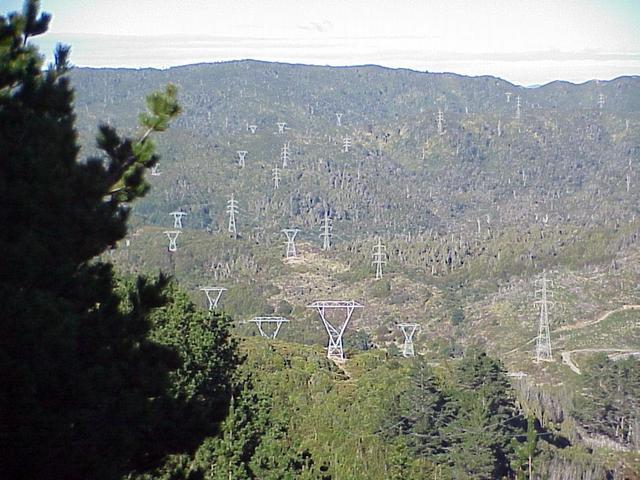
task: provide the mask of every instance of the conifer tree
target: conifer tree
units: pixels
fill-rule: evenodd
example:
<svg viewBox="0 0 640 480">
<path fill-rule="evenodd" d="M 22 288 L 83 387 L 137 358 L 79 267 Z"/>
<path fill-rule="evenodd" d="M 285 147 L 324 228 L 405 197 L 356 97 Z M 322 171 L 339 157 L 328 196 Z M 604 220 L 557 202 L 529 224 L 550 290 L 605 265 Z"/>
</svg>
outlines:
<svg viewBox="0 0 640 480">
<path fill-rule="evenodd" d="M 404 418 L 408 435 L 407 442 L 416 455 L 434 459 L 444 452 L 446 440 L 442 434 L 442 429 L 451 419 L 451 411 L 448 399 L 443 393 L 438 385 L 432 370 L 423 357 L 416 357 L 412 366 L 411 375 L 411 386 L 407 396 Z"/>
<path fill-rule="evenodd" d="M 536 428 L 535 417 L 527 416 L 527 426 L 526 435 L 523 443 L 519 443 L 516 439 L 513 440 L 514 446 L 514 454 L 511 461 L 511 468 L 515 475 L 515 479 L 529 479 L 533 478 L 534 464 L 535 457 L 538 453 L 538 433 Z"/>
<path fill-rule="evenodd" d="M 147 97 L 148 111 L 140 116 L 141 132 L 137 138 L 122 138 L 112 126 L 100 125 L 97 143 L 103 155 L 78 162 L 72 90 L 67 79 L 69 47 L 57 46 L 54 63 L 43 69 L 43 59 L 29 39 L 46 31 L 51 16 L 39 13 L 38 0 L 27 0 L 23 12 L 0 17 L 0 212 L 0 373 L 0 471 L 7 478 L 111 479 L 135 469 L 142 470 L 157 465 L 166 453 L 185 447 L 175 443 L 168 425 L 179 429 L 167 415 L 174 406 L 170 375 L 181 363 L 177 350 L 149 339 L 150 312 L 166 303 L 163 292 L 168 280 L 162 276 L 153 281 L 139 279 L 127 289 L 129 307 L 124 309 L 111 266 L 95 258 L 125 236 L 129 203 L 145 194 L 149 187 L 143 174 L 158 161 L 151 135 L 163 131 L 180 111 L 174 86 Z"/>
<path fill-rule="evenodd" d="M 524 435 L 524 427 L 521 415 L 516 412 L 513 392 L 500 362 L 475 349 L 469 349 L 456 369 L 456 384 L 452 394 L 456 412 L 455 419 L 447 428 L 448 434 L 451 444 L 449 458 L 459 475 L 468 475 L 461 478 L 497 478 L 508 473 L 510 466 L 510 460 L 514 453 L 512 440 L 516 434 Z"/>
<path fill-rule="evenodd" d="M 623 445 L 638 449 L 640 445 L 640 362 L 632 357 L 612 362 L 605 354 L 599 354 L 594 358 L 582 377 L 583 393 L 576 397 L 574 407 L 572 412 L 583 428 L 590 432 L 608 436 Z"/>
<path fill-rule="evenodd" d="M 466 391 L 458 401 L 460 407 L 454 420 L 448 427 L 448 436 L 451 440 L 448 457 L 453 467 L 455 478 L 466 479 L 488 480 L 502 477 L 498 474 L 500 466 L 495 453 L 498 448 L 498 429 L 490 413 L 488 404 L 478 397 Z"/>
</svg>

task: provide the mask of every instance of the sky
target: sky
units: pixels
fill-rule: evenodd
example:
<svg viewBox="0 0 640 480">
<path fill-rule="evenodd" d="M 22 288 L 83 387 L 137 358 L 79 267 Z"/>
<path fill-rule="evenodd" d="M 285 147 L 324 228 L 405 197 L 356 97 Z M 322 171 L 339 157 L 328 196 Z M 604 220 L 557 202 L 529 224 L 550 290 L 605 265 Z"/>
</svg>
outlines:
<svg viewBox="0 0 640 480">
<path fill-rule="evenodd" d="M 622 75 L 640 75 L 640 0 L 250 0 L 42 0 L 42 8 L 53 15 L 50 31 L 38 41 L 44 52 L 51 52 L 58 41 L 72 46 L 72 64 L 79 66 L 104 67 L 149 67 L 164 68 L 177 65 L 251 58 L 261 60 L 324 65 L 353 65 L 370 64 L 435 72 L 446 71 L 469 75 L 494 75 L 521 85 L 541 84 L 558 79 L 577 83 L 593 79 L 607 80 Z M 0 0 L 0 14 L 21 9 L 22 0 Z"/>
</svg>

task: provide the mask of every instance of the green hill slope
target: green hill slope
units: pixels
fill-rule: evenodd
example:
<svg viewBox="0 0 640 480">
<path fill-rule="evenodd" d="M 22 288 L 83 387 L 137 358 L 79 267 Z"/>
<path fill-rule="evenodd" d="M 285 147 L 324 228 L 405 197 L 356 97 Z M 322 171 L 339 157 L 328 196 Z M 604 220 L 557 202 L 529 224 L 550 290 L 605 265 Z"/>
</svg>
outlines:
<svg viewBox="0 0 640 480">
<path fill-rule="evenodd" d="M 220 306 L 237 320 L 237 332 L 245 337 L 257 334 L 245 320 L 275 312 L 293 320 L 280 332 L 283 340 L 318 346 L 326 343 L 326 332 L 307 304 L 318 299 L 354 299 L 365 305 L 347 329 L 344 340 L 385 350 L 401 345 L 402 335 L 395 324 L 405 321 L 420 323 L 415 350 L 439 363 L 476 344 L 502 359 L 510 372 L 523 375 L 519 396 L 535 389 L 533 410 L 547 409 L 557 426 L 568 419 L 583 378 L 565 360 L 586 371 L 600 349 L 640 351 L 639 324 L 633 305 L 639 304 L 638 273 L 640 122 L 639 77 L 575 85 L 557 82 L 529 90 L 495 78 L 423 73 L 370 66 L 337 68 L 244 61 L 156 70 L 75 69 L 72 77 L 85 152 L 91 154 L 92 125 L 104 118 L 120 126 L 135 125 L 134 115 L 146 92 L 171 81 L 179 87 L 184 114 L 158 145 L 164 157 L 150 193 L 132 212 L 133 234 L 108 255 L 124 271 L 170 271 L 199 305 L 206 305 L 199 286 L 210 285 L 226 287 Z M 535 281 L 544 270 L 554 282 L 556 307 L 550 315 L 554 363 L 533 364 L 538 313 L 534 306 Z M 176 253 L 168 253 L 165 231 L 172 228 L 171 210 L 187 212 Z M 380 237 L 388 255 L 382 280 L 373 280 L 372 248 Z M 285 259 L 283 228 L 298 227 L 298 259 Z M 239 202 L 237 240 L 227 232 L 227 202 L 231 195 Z M 332 219 L 332 249 L 322 252 L 319 234 L 325 211 Z M 273 183 L 273 168 L 278 166 L 281 179 L 278 189 Z M 247 151 L 244 168 L 240 166 L 237 151 Z M 285 143 L 289 153 L 285 167 L 281 155 Z M 279 134 L 277 122 L 286 122 L 286 129 Z M 439 110 L 444 118 L 439 132 L 437 118 Z M 558 404 L 562 415 L 551 415 Z"/>
</svg>

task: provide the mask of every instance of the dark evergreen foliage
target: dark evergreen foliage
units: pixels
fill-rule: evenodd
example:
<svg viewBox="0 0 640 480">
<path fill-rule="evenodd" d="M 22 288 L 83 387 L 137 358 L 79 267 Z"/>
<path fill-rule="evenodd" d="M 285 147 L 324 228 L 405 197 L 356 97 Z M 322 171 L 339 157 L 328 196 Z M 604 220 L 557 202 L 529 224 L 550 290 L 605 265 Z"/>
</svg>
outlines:
<svg viewBox="0 0 640 480">
<path fill-rule="evenodd" d="M 640 449 L 640 362 L 632 357 L 612 362 L 604 353 L 597 356 L 590 367 L 585 371 L 582 394 L 576 399 L 573 413 L 580 423 L 585 432 L 592 435 L 602 435 L 612 439 L 627 448 Z"/>
<path fill-rule="evenodd" d="M 454 478 L 485 479 L 499 478 L 511 472 L 511 462 L 515 457 L 514 446 L 525 441 L 524 425 L 515 408 L 512 389 L 500 364 L 481 351 L 469 350 L 457 366 L 449 383 L 445 383 L 436 376 L 424 358 L 415 358 L 412 367 L 409 387 L 400 401 L 401 408 L 390 408 L 380 431 L 388 441 L 398 436 L 404 437 L 406 445 L 413 454 L 440 465 L 447 465 Z"/>
<path fill-rule="evenodd" d="M 438 380 L 424 358 L 419 357 L 414 360 L 411 375 L 411 388 L 407 396 L 405 423 L 409 435 L 408 444 L 417 455 L 436 459 L 444 453 L 447 443 L 443 430 L 446 425 L 451 421 L 452 415 L 450 399 L 442 392 L 442 388 L 438 384 Z"/>
<path fill-rule="evenodd" d="M 144 130 L 138 138 L 122 138 L 111 126 L 100 125 L 97 146 L 103 154 L 79 163 L 72 92 L 67 76 L 69 47 L 57 47 L 54 64 L 43 70 L 43 60 L 29 39 L 46 31 L 50 16 L 41 14 L 37 0 L 28 0 L 23 13 L 0 17 L 0 247 L 4 255 L 0 267 L 0 384 L 0 470 L 5 478 L 115 479 L 131 469 L 146 469 L 158 463 L 169 452 L 191 449 L 205 433 L 211 433 L 226 411 L 224 385 L 230 372 L 214 370 L 231 368 L 235 360 L 223 326 L 201 333 L 214 343 L 201 348 L 208 355 L 214 351 L 221 357 L 208 357 L 202 366 L 192 367 L 203 359 L 191 357 L 195 350 L 163 337 L 162 319 L 171 315 L 191 324 L 184 338 L 195 339 L 193 308 L 166 296 L 167 278 L 161 275 L 156 280 L 138 279 L 119 293 L 111 265 L 94 259 L 125 235 L 130 202 L 144 195 L 148 188 L 143 172 L 157 162 L 150 134 L 164 130 L 179 111 L 174 86 L 147 97 L 148 112 L 139 117 Z M 202 424 L 181 423 L 194 412 Z M 158 330 L 150 339 L 151 316 Z"/>
<path fill-rule="evenodd" d="M 457 412 L 456 419 L 449 427 L 452 440 L 451 459 L 454 466 L 463 478 L 497 478 L 508 473 L 511 459 L 514 453 L 511 439 L 524 433 L 524 423 L 521 415 L 516 411 L 514 393 L 507 378 L 506 373 L 500 362 L 473 348 L 466 352 L 456 371 L 456 391 L 453 395 Z"/>
</svg>

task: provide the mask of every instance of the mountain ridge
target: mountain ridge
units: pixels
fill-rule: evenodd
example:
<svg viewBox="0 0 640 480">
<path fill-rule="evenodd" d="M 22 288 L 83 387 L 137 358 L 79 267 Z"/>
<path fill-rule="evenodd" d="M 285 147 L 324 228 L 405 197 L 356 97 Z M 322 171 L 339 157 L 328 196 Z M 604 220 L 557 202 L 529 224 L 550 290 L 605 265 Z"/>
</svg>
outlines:
<svg viewBox="0 0 640 480">
<path fill-rule="evenodd" d="M 316 64 L 297 62 L 287 62 L 263 60 L 251 58 L 240 59 L 196 62 L 182 65 L 174 65 L 162 68 L 154 67 L 103 67 L 77 66 L 75 69 L 105 71 L 155 71 L 159 72 L 178 71 L 184 68 L 241 63 L 248 63 L 302 67 L 338 69 L 368 68 L 375 68 L 392 71 L 401 71 L 419 74 L 442 75 L 448 75 L 471 79 L 493 79 L 502 81 L 516 88 L 539 89 L 557 83 L 577 86 L 594 83 L 599 84 L 608 84 L 624 79 L 640 79 L 639 75 L 628 74 L 620 75 L 610 79 L 602 79 L 594 78 L 579 82 L 559 79 L 553 80 L 540 84 L 520 84 L 512 82 L 504 78 L 489 74 L 475 75 L 462 74 L 452 71 L 439 71 L 421 70 L 404 67 L 393 67 L 370 63 L 347 65 Z"/>
</svg>

